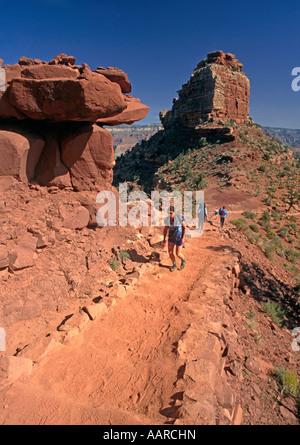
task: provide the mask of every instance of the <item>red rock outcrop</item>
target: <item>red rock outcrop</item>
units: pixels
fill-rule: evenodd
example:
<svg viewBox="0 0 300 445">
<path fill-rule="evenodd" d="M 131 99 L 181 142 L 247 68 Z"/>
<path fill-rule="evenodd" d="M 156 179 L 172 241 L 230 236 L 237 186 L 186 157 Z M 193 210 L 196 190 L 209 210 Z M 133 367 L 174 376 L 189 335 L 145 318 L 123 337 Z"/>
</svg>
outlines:
<svg viewBox="0 0 300 445">
<path fill-rule="evenodd" d="M 41 137 L 29 131 L 25 131 L 19 132 L 15 125 L 7 126 L 0 125 L 0 176 L 11 176 L 16 178 L 21 181 L 26 183 L 34 179 L 35 175 L 35 169 L 44 147 L 45 143 Z"/>
<path fill-rule="evenodd" d="M 127 106 L 122 112 L 115 116 L 101 118 L 97 120 L 97 123 L 103 124 L 109 126 L 114 126 L 122 124 L 126 124 L 129 125 L 133 123 L 138 120 L 144 119 L 148 113 L 149 109 L 146 105 L 142 104 L 139 99 L 134 98 L 131 96 L 125 96 L 125 102 Z"/>
<path fill-rule="evenodd" d="M 102 128 L 95 124 L 87 124 L 79 129 L 63 135 L 61 141 L 61 158 L 63 163 L 69 170 L 73 188 L 78 192 L 85 189 L 94 190 L 110 190 L 113 177 L 113 173 L 112 169 L 115 163 L 113 144 L 113 138 L 111 134 L 108 130 Z"/>
<path fill-rule="evenodd" d="M 75 64 L 75 57 L 60 54 L 48 63 L 40 60 L 21 57 L 18 63 L 1 67 L 5 72 L 5 90 L 0 92 L 0 176 L 12 176 L 24 182 L 34 181 L 43 186 L 72 187 L 77 191 L 110 189 L 112 181 L 112 170 L 114 163 L 113 143 L 111 134 L 102 128 L 103 125 L 129 124 L 142 119 L 147 115 L 149 108 L 136 99 L 125 94 L 131 92 L 131 84 L 123 71 L 114 67 L 103 68 L 99 67 L 93 72 L 85 62 L 81 66 Z M 9 124 L 9 129 L 2 126 Z"/>
<path fill-rule="evenodd" d="M 234 55 L 220 51 L 216 51 L 208 54 L 206 59 L 200 62 L 192 74 L 188 82 L 182 86 L 182 90 L 178 91 L 179 99 L 174 99 L 171 111 L 164 110 L 160 114 L 161 121 L 165 129 L 175 124 L 179 124 L 187 127 L 194 128 L 200 125 L 205 121 L 216 121 L 230 119 L 234 119 L 237 123 L 242 123 L 249 120 L 249 105 L 250 83 L 246 75 L 242 71 L 243 64 L 237 60 Z"/>
</svg>

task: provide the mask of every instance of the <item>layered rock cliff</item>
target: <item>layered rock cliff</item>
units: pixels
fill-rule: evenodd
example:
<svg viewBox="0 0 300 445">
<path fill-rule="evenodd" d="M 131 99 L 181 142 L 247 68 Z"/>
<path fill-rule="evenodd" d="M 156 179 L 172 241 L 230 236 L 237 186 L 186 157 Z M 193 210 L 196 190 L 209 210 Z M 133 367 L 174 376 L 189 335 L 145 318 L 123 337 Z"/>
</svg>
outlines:
<svg viewBox="0 0 300 445">
<path fill-rule="evenodd" d="M 243 123 L 249 119 L 249 105 L 250 83 L 248 78 L 242 71 L 243 64 L 237 60 L 234 55 L 220 51 L 216 51 L 208 54 L 206 59 L 201 61 L 193 72 L 188 82 L 182 86 L 182 90 L 178 91 L 179 99 L 174 99 L 172 109 L 169 111 L 165 110 L 160 113 L 160 119 L 165 129 L 177 124 L 192 128 L 202 124 L 202 122 L 207 120 L 214 121 L 229 119 L 233 119 L 239 123 Z"/>
<path fill-rule="evenodd" d="M 144 118 L 147 114 L 150 108 L 131 96 L 131 84 L 123 70 L 111 67 L 106 68 L 99 67 L 93 72 L 86 63 L 76 66 L 74 57 L 60 54 L 49 62 L 21 57 L 18 63 L 1 67 L 2 87 L 0 94 L 0 175 L 13 177 L 24 182 L 33 182 L 45 186 L 49 185 L 61 188 L 70 187 L 77 191 L 110 189 L 112 182 L 112 170 L 114 163 L 113 137 L 109 131 L 102 127 L 123 124 L 129 124 Z"/>
</svg>

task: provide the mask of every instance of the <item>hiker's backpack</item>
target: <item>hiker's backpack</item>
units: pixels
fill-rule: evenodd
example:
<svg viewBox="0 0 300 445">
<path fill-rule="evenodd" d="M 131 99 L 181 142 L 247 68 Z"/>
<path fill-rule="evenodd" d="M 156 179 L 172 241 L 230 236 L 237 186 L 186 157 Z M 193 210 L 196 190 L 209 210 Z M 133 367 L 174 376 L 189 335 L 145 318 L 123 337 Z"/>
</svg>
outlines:
<svg viewBox="0 0 300 445">
<path fill-rule="evenodd" d="M 219 213 L 221 216 L 225 217 L 226 213 L 227 212 L 223 209 L 221 209 Z"/>
</svg>

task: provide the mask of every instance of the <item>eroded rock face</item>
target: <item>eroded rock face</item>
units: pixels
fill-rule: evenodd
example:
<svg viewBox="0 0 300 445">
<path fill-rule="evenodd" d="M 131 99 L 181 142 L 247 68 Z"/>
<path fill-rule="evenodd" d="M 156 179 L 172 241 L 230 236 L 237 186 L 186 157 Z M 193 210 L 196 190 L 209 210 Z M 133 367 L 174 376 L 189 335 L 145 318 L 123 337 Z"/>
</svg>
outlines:
<svg viewBox="0 0 300 445">
<path fill-rule="evenodd" d="M 44 147 L 45 143 L 41 137 L 29 131 L 18 132 L 15 125 L 0 125 L 0 176 L 12 176 L 26 183 L 34 179 L 35 173 L 35 169 Z"/>
<path fill-rule="evenodd" d="M 0 67 L 5 70 L 5 90 L 0 92 L 0 176 L 11 176 L 23 182 L 32 181 L 44 186 L 56 186 L 60 188 L 72 188 L 77 191 L 110 189 L 112 182 L 112 169 L 114 165 L 113 139 L 110 133 L 102 128 L 103 125 L 129 124 L 142 119 L 147 115 L 149 108 L 138 99 L 125 95 L 131 91 L 131 84 L 123 71 L 114 67 L 103 68 L 99 67 L 93 72 L 85 62 L 81 66 L 75 64 L 75 57 L 60 53 L 47 63 L 40 60 L 21 57 L 18 63 Z"/>
<path fill-rule="evenodd" d="M 165 129 L 177 123 L 184 126 L 193 128 L 199 126 L 204 121 L 210 120 L 213 121 L 229 119 L 233 119 L 239 123 L 243 123 L 249 119 L 249 105 L 250 83 L 248 78 L 242 71 L 242 64 L 230 53 L 225 54 L 221 51 L 218 51 L 208 54 L 207 58 L 199 63 L 187 83 L 183 85 L 181 90 L 178 91 L 179 99 L 174 99 L 172 109 L 169 111 L 164 110 L 160 114 L 161 121 Z"/>
<path fill-rule="evenodd" d="M 76 191 L 81 191 L 86 189 L 93 190 L 110 190 L 113 177 L 113 173 L 112 169 L 115 163 L 113 145 L 113 138 L 111 134 L 108 130 L 102 128 L 95 124 L 87 124 L 79 129 L 68 133 L 62 136 L 61 147 L 61 156 L 63 164 L 67 167 L 70 173 L 71 180 L 73 187 Z"/>
</svg>

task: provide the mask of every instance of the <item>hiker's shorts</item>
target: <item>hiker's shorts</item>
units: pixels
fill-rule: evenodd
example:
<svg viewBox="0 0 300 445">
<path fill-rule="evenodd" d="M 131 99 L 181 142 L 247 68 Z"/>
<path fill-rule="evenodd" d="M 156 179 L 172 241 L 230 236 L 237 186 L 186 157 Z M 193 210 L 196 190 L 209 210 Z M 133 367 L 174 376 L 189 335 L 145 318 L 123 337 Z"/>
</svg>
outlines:
<svg viewBox="0 0 300 445">
<path fill-rule="evenodd" d="M 185 244 L 181 241 L 183 240 L 178 240 L 168 239 L 168 242 L 177 245 L 175 246 L 179 246 L 179 247 L 184 245 Z"/>
</svg>

